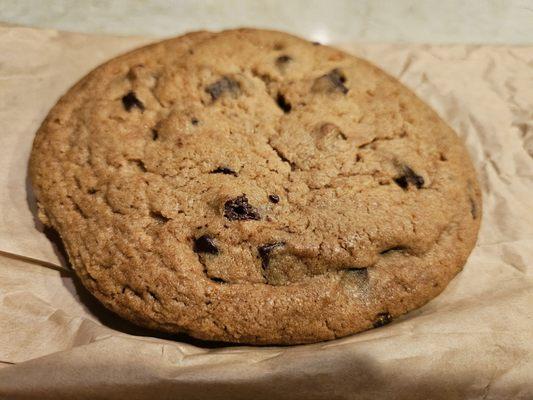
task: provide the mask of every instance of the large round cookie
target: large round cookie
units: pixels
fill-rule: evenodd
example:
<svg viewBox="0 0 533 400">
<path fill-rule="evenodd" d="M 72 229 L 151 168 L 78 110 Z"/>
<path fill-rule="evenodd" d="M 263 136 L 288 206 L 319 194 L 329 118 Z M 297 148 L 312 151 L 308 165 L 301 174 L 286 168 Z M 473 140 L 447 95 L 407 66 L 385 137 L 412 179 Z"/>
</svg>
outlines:
<svg viewBox="0 0 533 400">
<path fill-rule="evenodd" d="M 75 270 L 84 284 L 107 308 L 140 325 L 171 332 L 184 332 L 203 339 L 262 344 L 306 343 L 336 338 L 381 325 L 435 297 L 460 270 L 475 243 L 481 212 L 480 191 L 466 149 L 453 131 L 408 89 L 373 65 L 335 49 L 276 32 L 244 29 L 218 33 L 198 32 L 145 47 L 115 59 L 93 71 L 69 91 L 52 110 L 35 137 L 30 169 L 42 221 L 59 231 Z"/>
</svg>

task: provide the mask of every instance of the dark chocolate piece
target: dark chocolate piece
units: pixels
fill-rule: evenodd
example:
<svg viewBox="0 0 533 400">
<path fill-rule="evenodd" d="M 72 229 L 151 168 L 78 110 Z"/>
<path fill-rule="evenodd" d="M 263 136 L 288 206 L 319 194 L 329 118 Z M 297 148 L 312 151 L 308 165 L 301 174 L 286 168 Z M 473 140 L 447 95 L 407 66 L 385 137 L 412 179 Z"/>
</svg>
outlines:
<svg viewBox="0 0 533 400">
<path fill-rule="evenodd" d="M 214 240 L 211 236 L 207 235 L 202 235 L 194 240 L 193 251 L 197 253 L 204 253 L 215 254 L 215 255 L 219 253 L 218 247 L 216 245 Z"/>
<path fill-rule="evenodd" d="M 133 107 L 137 107 L 142 111 L 146 110 L 144 105 L 136 96 L 135 92 L 131 91 L 126 94 L 126 95 L 122 97 L 122 102 L 125 109 L 125 110 L 129 112 Z"/>
<path fill-rule="evenodd" d="M 418 189 L 422 188 L 425 182 L 423 177 L 417 174 L 408 166 L 403 166 L 403 175 L 398 177 L 394 178 L 395 183 L 403 189 L 406 190 L 410 184 L 415 185 Z"/>
<path fill-rule="evenodd" d="M 406 190 L 408 186 L 408 182 L 406 176 L 402 176 L 396 178 L 394 178 L 395 183 L 403 189 Z"/>
<path fill-rule="evenodd" d="M 227 219 L 232 220 L 260 220 L 260 215 L 257 209 L 249 204 L 247 197 L 244 194 L 238 197 L 227 201 L 224 205 L 224 215 Z"/>
<path fill-rule="evenodd" d="M 413 184 L 419 189 L 424 185 L 424 181 L 423 177 L 416 174 L 410 167 L 406 166 L 404 170 L 408 181 L 412 184 Z"/>
<path fill-rule="evenodd" d="M 282 93 L 278 93 L 276 98 L 276 102 L 280 109 L 283 110 L 284 113 L 288 113 L 291 111 L 292 107 L 292 105 L 287 101 L 285 97 Z"/>
<path fill-rule="evenodd" d="M 278 203 L 280 200 L 279 196 L 274 194 L 272 194 L 268 196 L 269 201 L 273 203 Z"/>
</svg>

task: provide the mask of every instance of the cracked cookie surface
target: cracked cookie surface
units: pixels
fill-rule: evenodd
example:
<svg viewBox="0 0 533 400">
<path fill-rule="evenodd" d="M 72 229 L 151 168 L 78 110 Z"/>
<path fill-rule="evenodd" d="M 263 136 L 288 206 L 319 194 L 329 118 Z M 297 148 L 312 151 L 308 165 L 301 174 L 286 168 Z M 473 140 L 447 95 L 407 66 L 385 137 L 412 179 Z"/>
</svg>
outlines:
<svg viewBox="0 0 533 400">
<path fill-rule="evenodd" d="M 37 134 L 30 162 L 30 172 L 42 222 L 60 232 L 73 267 L 85 286 L 108 308 L 139 325 L 171 332 L 184 332 L 202 339 L 261 344 L 293 344 L 332 339 L 385 324 L 435 297 L 463 266 L 474 245 L 481 216 L 480 191 L 468 154 L 454 132 L 427 106 L 397 81 L 367 62 L 327 46 L 317 45 L 280 32 L 243 29 L 217 33 L 197 32 L 142 48 L 103 64 L 78 83 L 53 108 Z"/>
</svg>

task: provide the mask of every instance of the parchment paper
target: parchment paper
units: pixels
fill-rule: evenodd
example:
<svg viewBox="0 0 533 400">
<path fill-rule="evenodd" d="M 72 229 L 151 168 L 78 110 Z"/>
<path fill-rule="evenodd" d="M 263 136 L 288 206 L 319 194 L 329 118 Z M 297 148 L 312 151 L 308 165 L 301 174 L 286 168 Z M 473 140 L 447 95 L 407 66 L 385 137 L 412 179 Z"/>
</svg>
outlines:
<svg viewBox="0 0 533 400">
<path fill-rule="evenodd" d="M 145 38 L 124 38 L 63 33 L 0 25 L 0 263 L 0 399 L 222 399 L 533 399 L 533 47 L 383 45 L 351 44 L 342 47 L 372 61 L 399 78 L 439 112 L 465 140 L 478 171 L 483 190 L 484 215 L 479 241 L 463 272 L 453 280 L 444 293 L 424 307 L 384 327 L 339 340 L 312 345 L 285 347 L 225 347 L 179 336 L 170 337 L 138 329 L 107 312 L 81 288 L 33 219 L 31 195 L 27 188 L 26 165 L 34 134 L 50 107 L 78 78 L 106 59 L 150 41 Z"/>
</svg>

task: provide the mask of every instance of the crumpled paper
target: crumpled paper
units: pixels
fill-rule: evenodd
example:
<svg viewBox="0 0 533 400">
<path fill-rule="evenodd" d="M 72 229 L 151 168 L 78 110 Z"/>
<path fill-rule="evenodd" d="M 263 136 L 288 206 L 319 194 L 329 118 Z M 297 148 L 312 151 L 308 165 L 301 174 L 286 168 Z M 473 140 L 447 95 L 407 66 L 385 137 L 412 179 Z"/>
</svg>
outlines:
<svg viewBox="0 0 533 400">
<path fill-rule="evenodd" d="M 27 182 L 27 162 L 34 134 L 47 112 L 66 90 L 92 68 L 111 57 L 151 41 L 145 38 L 82 35 L 0 25 L 0 212 L 0 399 L 190 399 L 533 399 L 533 46 L 462 46 L 348 44 L 340 47 L 375 63 L 398 78 L 434 107 L 465 141 L 477 169 L 483 192 L 484 215 L 478 243 L 465 268 L 439 297 L 428 304 L 387 326 L 337 340 L 311 345 L 276 347 L 227 346 L 199 341 L 183 336 L 169 336 L 137 328 L 106 311 L 80 286 L 34 218 L 34 202 Z"/>
</svg>

